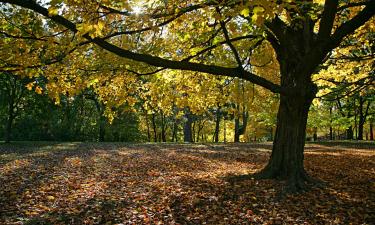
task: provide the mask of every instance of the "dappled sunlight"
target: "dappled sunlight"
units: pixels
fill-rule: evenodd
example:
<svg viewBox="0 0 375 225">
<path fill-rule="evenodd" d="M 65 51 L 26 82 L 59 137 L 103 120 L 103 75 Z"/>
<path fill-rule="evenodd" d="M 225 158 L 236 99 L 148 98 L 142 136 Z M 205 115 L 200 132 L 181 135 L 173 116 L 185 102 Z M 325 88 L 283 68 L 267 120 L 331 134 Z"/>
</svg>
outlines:
<svg viewBox="0 0 375 225">
<path fill-rule="evenodd" d="M 13 172 L 17 170 L 19 170 L 25 167 L 27 167 L 31 165 L 31 161 L 27 159 L 16 159 L 16 160 L 6 163 L 5 165 L 0 167 L 0 175 L 4 176 L 5 175 L 8 173 Z"/>
<path fill-rule="evenodd" d="M 266 165 L 270 153 L 258 150 L 270 148 L 254 144 L 219 145 L 215 147 L 208 145 L 180 145 L 176 144 L 164 145 L 139 144 L 135 145 L 87 144 L 72 145 L 60 144 L 57 150 L 51 150 L 49 154 L 23 155 L 24 159 L 1 164 L 13 169 L 12 173 L 0 173 L 0 201 L 1 223 L 14 223 L 34 220 L 40 222 L 58 224 L 94 224 L 113 223 L 156 224 L 160 223 L 199 224 L 204 221 L 210 224 L 245 223 L 302 223 L 313 224 L 317 221 L 334 224 L 364 221 L 370 221 L 369 210 L 374 204 L 368 192 L 375 177 L 371 150 L 335 150 L 331 152 L 326 148 L 306 152 L 306 168 L 309 173 L 330 183 L 326 189 L 314 189 L 302 195 L 288 196 L 282 200 L 277 198 L 282 186 L 280 182 L 270 180 L 238 179 L 242 176 L 255 173 Z"/>
<path fill-rule="evenodd" d="M 325 147 L 325 149 L 319 150 L 312 150 L 314 151 L 309 150 L 305 151 L 306 154 L 315 155 L 325 155 L 340 156 L 344 156 L 349 155 L 356 156 L 375 157 L 375 151 L 373 150 L 363 150 L 353 149 L 337 150 L 329 149 L 329 147 Z"/>
</svg>

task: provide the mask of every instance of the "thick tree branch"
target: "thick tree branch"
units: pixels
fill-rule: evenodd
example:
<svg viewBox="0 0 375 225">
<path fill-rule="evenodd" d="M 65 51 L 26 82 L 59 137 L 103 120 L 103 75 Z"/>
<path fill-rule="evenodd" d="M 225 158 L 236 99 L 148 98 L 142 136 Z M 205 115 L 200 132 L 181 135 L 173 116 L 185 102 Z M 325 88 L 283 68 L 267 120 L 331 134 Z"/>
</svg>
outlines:
<svg viewBox="0 0 375 225">
<path fill-rule="evenodd" d="M 324 9 L 320 23 L 319 28 L 318 36 L 318 40 L 322 40 L 330 36 L 333 26 L 335 17 L 337 10 L 338 4 L 338 0 L 326 0 L 324 5 Z"/>
<path fill-rule="evenodd" d="M 241 69 L 241 71 L 243 70 L 242 65 L 242 61 L 240 56 L 237 50 L 233 44 L 230 40 L 229 33 L 227 29 L 226 30 L 226 25 L 224 21 L 221 20 L 220 23 L 226 42 L 226 44 L 228 44 L 234 56 L 239 68 Z"/>
<path fill-rule="evenodd" d="M 218 66 L 195 63 L 184 61 L 175 61 L 145 54 L 136 53 L 119 47 L 107 42 L 100 38 L 92 38 L 86 33 L 83 37 L 104 49 L 113 53 L 121 57 L 149 64 L 158 67 L 162 67 L 172 69 L 186 70 L 207 73 L 214 75 L 219 75 L 231 77 L 238 77 L 247 80 L 263 87 L 275 93 L 279 93 L 283 92 L 281 86 L 261 77 L 247 71 L 243 73 L 238 73 L 238 68 L 230 68 Z M 53 16 L 49 15 L 48 10 L 35 2 L 31 0 L 0 0 L 0 2 L 14 4 L 26 8 L 43 15 L 48 18 L 61 25 L 64 26 L 74 32 L 78 32 L 75 24 L 63 17 L 58 15 Z"/>
<path fill-rule="evenodd" d="M 375 15 L 375 1 L 371 1 L 371 3 L 368 3 L 366 7 L 354 17 L 350 20 L 344 23 L 339 27 L 336 30 L 332 36 L 331 36 L 328 48 L 332 49 L 336 47 L 340 44 L 344 37 L 345 37 L 350 34 L 351 34 L 357 29 L 363 25 Z"/>
</svg>

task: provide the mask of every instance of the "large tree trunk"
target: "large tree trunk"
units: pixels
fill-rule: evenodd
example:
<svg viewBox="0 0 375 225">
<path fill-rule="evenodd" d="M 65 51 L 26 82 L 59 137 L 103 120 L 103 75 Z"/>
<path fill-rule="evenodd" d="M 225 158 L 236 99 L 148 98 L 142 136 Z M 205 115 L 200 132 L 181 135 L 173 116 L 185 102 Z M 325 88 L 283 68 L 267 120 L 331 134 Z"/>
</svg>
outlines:
<svg viewBox="0 0 375 225">
<path fill-rule="evenodd" d="M 303 153 L 304 149 L 306 133 L 306 127 L 309 108 L 312 102 L 312 98 L 305 98 L 289 96 L 281 96 L 279 109 L 277 117 L 277 127 L 271 156 L 268 164 L 257 176 L 261 178 L 273 178 L 287 180 L 290 191 L 296 191 L 304 189 L 305 180 L 306 181 L 310 180 L 304 169 L 303 163 L 304 157 Z"/>
</svg>

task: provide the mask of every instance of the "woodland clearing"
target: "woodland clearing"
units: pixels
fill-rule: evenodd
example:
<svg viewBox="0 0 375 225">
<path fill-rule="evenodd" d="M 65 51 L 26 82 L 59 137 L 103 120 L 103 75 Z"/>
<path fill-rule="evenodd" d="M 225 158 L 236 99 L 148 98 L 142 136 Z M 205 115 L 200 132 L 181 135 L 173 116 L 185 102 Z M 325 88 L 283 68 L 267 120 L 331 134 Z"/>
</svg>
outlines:
<svg viewBox="0 0 375 225">
<path fill-rule="evenodd" d="M 325 188 L 313 188 L 305 193 L 290 195 L 279 198 L 278 194 L 284 185 L 280 181 L 270 180 L 240 179 L 242 175 L 251 174 L 263 168 L 269 159 L 272 143 L 246 144 L 152 144 L 93 143 L 61 143 L 18 142 L 11 144 L 0 144 L 0 224 L 205 224 L 369 224 L 374 221 L 375 197 L 375 146 L 373 142 L 342 142 L 308 143 L 305 148 L 305 166 L 310 175 L 328 183 Z"/>
</svg>

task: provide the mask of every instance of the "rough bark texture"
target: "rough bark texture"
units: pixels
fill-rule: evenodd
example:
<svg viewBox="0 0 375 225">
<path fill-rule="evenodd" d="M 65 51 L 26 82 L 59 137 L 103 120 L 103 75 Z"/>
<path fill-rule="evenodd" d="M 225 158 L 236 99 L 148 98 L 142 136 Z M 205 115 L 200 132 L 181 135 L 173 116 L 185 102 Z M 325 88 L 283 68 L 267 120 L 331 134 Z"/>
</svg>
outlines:
<svg viewBox="0 0 375 225">
<path fill-rule="evenodd" d="M 268 165 L 255 176 L 261 178 L 279 179 L 287 181 L 286 192 L 295 192 L 305 189 L 306 182 L 312 181 L 304 169 L 304 149 L 306 134 L 307 119 L 310 106 L 317 93 L 317 86 L 311 82 L 311 76 L 314 71 L 315 66 L 319 60 L 319 53 L 315 56 L 308 52 L 312 49 L 309 42 L 309 35 L 302 32 L 298 33 L 289 29 L 290 33 L 284 34 L 283 41 L 286 43 L 284 48 L 279 48 L 277 52 L 278 60 L 280 64 L 281 78 L 281 84 L 288 93 L 280 95 L 280 104 L 277 119 L 277 126 L 274 139 L 272 153 Z"/>
<path fill-rule="evenodd" d="M 281 96 L 280 106 L 277 118 L 277 125 L 275 137 L 273 144 L 272 154 L 268 164 L 258 175 L 259 178 L 274 178 L 288 181 L 288 187 L 291 192 L 304 189 L 305 182 L 310 180 L 304 169 L 303 162 L 304 156 L 303 156 L 306 133 L 306 128 L 308 112 L 310 106 L 312 102 L 312 99 L 295 98 L 283 96 Z"/>
</svg>

